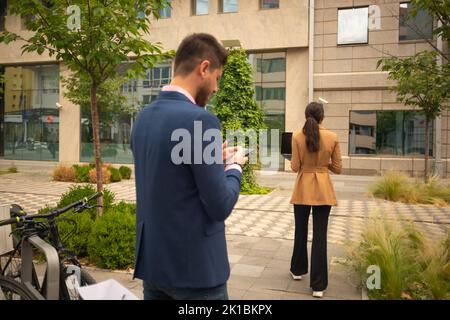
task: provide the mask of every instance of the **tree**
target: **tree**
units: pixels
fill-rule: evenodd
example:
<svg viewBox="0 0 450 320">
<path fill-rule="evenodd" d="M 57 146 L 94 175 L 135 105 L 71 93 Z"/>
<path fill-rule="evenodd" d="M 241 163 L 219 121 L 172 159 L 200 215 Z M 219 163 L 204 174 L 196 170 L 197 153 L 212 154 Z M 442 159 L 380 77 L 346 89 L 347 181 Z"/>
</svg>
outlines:
<svg viewBox="0 0 450 320">
<path fill-rule="evenodd" d="M 20 35 L 6 30 L 0 34 L 0 43 L 8 43 L 20 40 L 26 42 L 22 47 L 22 53 L 33 52 L 40 54 L 47 52 L 51 57 L 55 56 L 56 60 L 64 62 L 76 78 L 83 79 L 88 79 L 90 90 L 90 105 L 91 109 L 97 179 L 97 191 L 101 192 L 103 188 L 102 181 L 97 94 L 98 89 L 108 79 L 115 78 L 118 73 L 118 65 L 124 62 L 133 60 L 132 66 L 127 72 L 128 77 L 136 77 L 149 67 L 161 60 L 166 60 L 172 56 L 172 52 L 163 53 L 161 44 L 157 43 L 153 44 L 143 39 L 141 35 L 150 33 L 150 17 L 158 18 L 160 10 L 169 5 L 168 0 L 73 0 L 69 2 L 65 0 L 8 0 L 10 13 L 24 17 L 27 29 L 34 33 L 29 37 Z M 102 206 L 103 200 L 101 196 L 98 201 L 99 207 L 99 215 L 103 213 Z"/>
<path fill-rule="evenodd" d="M 266 128 L 264 121 L 264 115 L 262 110 L 254 98 L 255 92 L 253 85 L 252 72 L 252 67 L 248 61 L 246 53 L 243 49 L 230 49 L 227 63 L 224 67 L 221 79 L 219 83 L 219 89 L 212 102 L 212 112 L 215 113 L 221 122 L 223 133 L 226 134 L 226 130 L 243 130 L 252 129 L 257 130 Z M 259 189 L 256 183 L 251 164 L 246 164 L 244 167 L 242 187 L 242 192 L 258 192 Z"/>
<path fill-rule="evenodd" d="M 436 119 L 448 105 L 448 101 L 450 84 L 450 71 L 449 54 L 437 47 L 430 39 L 424 39 L 433 47 L 434 51 L 427 51 L 418 53 L 411 57 L 405 59 L 401 59 L 397 57 L 385 58 L 379 60 L 377 66 L 383 70 L 389 72 L 389 79 L 396 80 L 398 84 L 390 89 L 397 92 L 397 101 L 414 107 L 418 107 L 425 116 L 426 120 L 425 127 L 425 180 L 428 180 L 429 138 L 429 126 L 430 122 Z M 411 17 L 417 16 L 418 10 L 423 10 L 438 21 L 438 26 L 432 31 L 434 35 L 448 41 L 450 34 L 450 2 L 447 0 L 411 0 L 411 9 L 409 13 Z M 421 33 L 417 26 L 409 26 L 420 34 Z M 438 57 L 442 59 L 442 63 L 438 62 Z"/>
<path fill-rule="evenodd" d="M 392 88 L 397 94 L 397 101 L 401 102 L 408 106 L 418 107 L 426 119 L 425 126 L 425 168 L 424 172 L 425 180 L 428 180 L 429 141 L 429 123 L 439 117 L 446 106 L 445 105 L 449 96 L 449 89 L 448 74 L 445 74 L 445 68 L 449 73 L 448 66 L 441 69 L 436 61 L 437 53 L 425 51 L 404 59 L 396 58 L 387 58 L 381 59 L 378 63 L 379 68 L 381 65 L 382 70 L 390 72 L 388 78 L 397 81 L 396 85 Z"/>
</svg>

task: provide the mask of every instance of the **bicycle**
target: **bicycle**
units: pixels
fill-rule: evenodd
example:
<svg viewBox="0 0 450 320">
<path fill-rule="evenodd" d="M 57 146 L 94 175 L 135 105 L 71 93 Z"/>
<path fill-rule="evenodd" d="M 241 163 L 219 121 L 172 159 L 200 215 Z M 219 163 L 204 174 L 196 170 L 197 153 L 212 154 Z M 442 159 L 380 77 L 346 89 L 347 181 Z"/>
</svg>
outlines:
<svg viewBox="0 0 450 320">
<path fill-rule="evenodd" d="M 0 226 L 11 225 L 15 227 L 11 234 L 13 242 L 13 250 L 0 256 L 0 297 L 8 300 L 21 299 L 54 299 L 67 300 L 80 299 L 76 287 L 81 286 L 96 284 L 95 279 L 83 269 L 74 252 L 64 248 L 58 231 L 57 222 L 66 219 L 71 214 L 79 213 L 85 210 L 97 207 L 97 205 L 89 205 L 89 202 L 99 197 L 102 193 L 96 193 L 90 197 L 79 200 L 60 209 L 55 209 L 46 213 L 29 215 L 17 204 L 12 205 L 10 211 L 11 218 L 0 222 Z M 41 285 L 32 258 L 32 244 L 45 254 L 47 262 L 47 268 Z M 72 209 L 72 213 L 58 219 L 56 218 Z M 47 243 L 42 239 L 48 239 Z"/>
</svg>

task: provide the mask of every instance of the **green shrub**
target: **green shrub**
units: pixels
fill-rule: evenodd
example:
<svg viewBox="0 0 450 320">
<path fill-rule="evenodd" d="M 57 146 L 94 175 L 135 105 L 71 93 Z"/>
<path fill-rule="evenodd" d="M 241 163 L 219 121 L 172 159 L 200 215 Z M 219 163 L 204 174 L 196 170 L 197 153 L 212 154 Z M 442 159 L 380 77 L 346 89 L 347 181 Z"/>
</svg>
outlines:
<svg viewBox="0 0 450 320">
<path fill-rule="evenodd" d="M 87 243 L 88 237 L 91 232 L 93 224 L 97 214 L 96 207 L 82 212 L 73 214 L 72 210 L 60 216 L 61 220 L 57 223 L 61 239 L 63 240 L 63 243 L 66 248 L 75 252 L 80 256 L 85 256 L 87 253 Z M 97 191 L 92 185 L 85 185 L 83 186 L 72 186 L 67 192 L 62 195 L 60 200 L 57 205 L 57 208 L 61 208 L 85 197 L 89 197 Z M 111 207 L 114 200 L 115 194 L 106 189 L 103 191 L 104 205 L 105 209 Z M 46 206 L 38 212 L 44 212 L 49 211 L 53 208 Z M 95 205 L 95 200 L 91 202 Z"/>
<path fill-rule="evenodd" d="M 121 175 L 123 179 L 130 179 L 131 177 L 132 169 L 126 166 L 121 166 L 119 169 Z"/>
<path fill-rule="evenodd" d="M 110 179 L 111 182 L 120 182 L 122 179 L 121 173 L 120 173 L 119 169 L 112 167 L 111 167 L 107 170 L 109 170 L 111 174 Z"/>
<path fill-rule="evenodd" d="M 129 213 L 133 215 L 137 214 L 136 213 L 136 204 L 134 203 L 129 203 L 122 201 L 121 201 L 118 203 L 111 207 L 111 210 L 124 213 Z"/>
<path fill-rule="evenodd" d="M 112 208 L 95 222 L 92 232 L 89 236 L 88 245 L 88 251 L 90 259 L 98 266 L 102 268 L 113 269 L 124 269 L 133 266 L 135 254 L 135 231 L 136 217 L 127 210 L 122 212 L 116 208 Z"/>
<path fill-rule="evenodd" d="M 85 166 L 87 165 L 81 166 L 77 165 L 73 165 L 73 167 L 75 170 L 75 181 L 78 182 L 89 182 L 89 174 L 90 166 Z"/>
<path fill-rule="evenodd" d="M 416 178 L 414 182 L 408 181 L 407 176 L 400 172 L 388 171 L 373 184 L 370 189 L 371 193 L 376 197 L 392 201 L 403 201 L 407 203 L 411 203 L 432 204 L 442 206 L 450 205 L 450 186 L 446 185 L 436 176 L 431 176 L 426 183 Z"/>
<path fill-rule="evenodd" d="M 377 197 L 392 201 L 398 201 L 405 195 L 407 183 L 407 178 L 405 174 L 400 172 L 392 171 L 388 171 L 378 179 L 371 187 L 371 191 L 374 196 Z"/>
<path fill-rule="evenodd" d="M 95 187 L 91 185 L 78 185 L 70 187 L 68 191 L 62 195 L 60 200 L 57 205 L 58 208 L 61 208 L 83 198 L 88 197 L 92 195 L 97 192 Z M 113 203 L 115 196 L 115 194 L 107 189 L 103 189 L 103 206 L 106 211 Z M 96 219 L 97 211 L 96 207 L 85 211 L 89 212 L 92 219 Z M 95 199 L 90 203 L 95 204 Z"/>
<path fill-rule="evenodd" d="M 240 193 L 245 195 L 260 194 L 266 194 L 270 192 L 271 190 L 270 188 L 260 187 L 256 181 L 256 178 L 253 170 L 250 164 L 246 164 L 243 169 L 241 187 L 241 191 Z"/>
<path fill-rule="evenodd" d="M 423 233 L 419 231 L 413 223 L 406 224 L 392 219 L 388 219 L 386 215 L 382 217 L 373 217 L 366 226 L 362 233 L 362 240 L 350 247 L 349 254 L 350 266 L 358 272 L 363 280 L 362 284 L 365 285 L 368 275 L 367 270 L 369 266 L 375 265 L 379 267 L 381 272 L 381 288 L 368 291 L 370 299 L 414 299 L 418 300 L 431 299 L 450 299 L 450 271 L 449 240 L 439 242 L 426 238 Z"/>
<path fill-rule="evenodd" d="M 91 233 L 94 223 L 89 212 L 82 212 L 68 215 L 66 219 L 62 220 L 57 223 L 59 232 L 63 243 L 65 248 L 75 252 L 79 257 L 83 257 L 87 255 L 88 237 Z"/>
<path fill-rule="evenodd" d="M 7 169 L 8 173 L 17 173 L 18 171 L 17 167 L 13 165 L 11 166 Z"/>
</svg>

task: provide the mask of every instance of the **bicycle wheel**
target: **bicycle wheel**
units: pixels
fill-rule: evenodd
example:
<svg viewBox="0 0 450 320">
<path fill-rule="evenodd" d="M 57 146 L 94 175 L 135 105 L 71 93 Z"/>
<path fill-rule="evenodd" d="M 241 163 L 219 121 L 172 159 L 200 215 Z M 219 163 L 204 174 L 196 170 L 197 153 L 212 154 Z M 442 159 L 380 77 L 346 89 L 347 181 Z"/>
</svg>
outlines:
<svg viewBox="0 0 450 320">
<path fill-rule="evenodd" d="M 14 280 L 4 276 L 0 276 L 0 300 L 37 300 L 33 295 L 29 290 L 29 289 L 22 284 Z"/>
</svg>

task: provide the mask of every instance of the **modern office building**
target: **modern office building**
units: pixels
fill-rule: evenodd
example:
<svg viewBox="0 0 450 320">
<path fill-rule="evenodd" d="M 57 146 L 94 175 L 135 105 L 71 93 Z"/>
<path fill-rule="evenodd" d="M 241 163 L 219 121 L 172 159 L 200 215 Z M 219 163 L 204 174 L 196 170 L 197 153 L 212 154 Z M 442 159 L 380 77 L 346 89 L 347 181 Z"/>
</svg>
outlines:
<svg viewBox="0 0 450 320">
<path fill-rule="evenodd" d="M 391 84 L 386 73 L 376 69 L 377 60 L 388 55 L 407 56 L 432 48 L 424 38 L 428 38 L 435 45 L 445 47 L 446 43 L 432 38 L 431 31 L 433 20 L 421 11 L 412 22 L 417 28 L 412 29 L 405 19 L 409 3 L 389 0 L 171 0 L 171 7 L 161 12 L 161 19 L 153 22 L 148 40 L 161 42 L 165 49 L 175 49 L 186 35 L 196 32 L 210 32 L 226 45 L 240 44 L 248 53 L 249 61 L 252 65 L 256 99 L 265 112 L 268 127 L 288 132 L 300 129 L 304 121 L 304 108 L 310 100 L 326 99 L 324 126 L 338 133 L 344 161 L 345 172 L 353 174 L 372 174 L 382 170 L 394 168 L 413 174 L 424 169 L 424 117 L 410 108 L 396 102 L 395 95 L 388 89 Z M 20 43 L 0 46 L 0 65 L 6 81 L 4 95 L 0 102 L 0 158 L 19 160 L 41 160 L 71 163 L 92 161 L 93 151 L 89 107 L 72 105 L 65 96 L 60 77 L 69 74 L 63 62 L 58 62 L 44 54 L 21 54 Z M 133 163 L 128 140 L 136 112 L 153 101 L 163 85 L 171 82 L 172 66 L 169 62 L 147 70 L 146 75 L 122 85 L 122 91 L 127 97 L 128 104 L 114 116 L 103 119 L 101 127 L 102 154 L 105 161 L 116 163 Z M 433 165 L 436 161 L 446 176 L 450 173 L 450 146 L 449 115 L 446 111 L 443 116 L 433 124 L 430 153 Z M 0 9 L 0 28 L 26 33 L 21 17 L 7 15 L 6 4 L 3 0 Z M 279 170 L 289 170 L 289 162 L 280 161 Z"/>
</svg>

